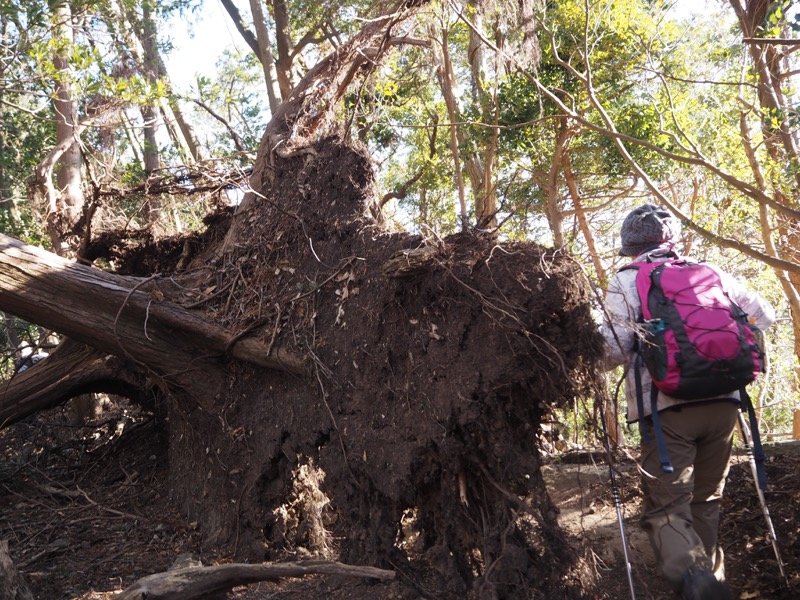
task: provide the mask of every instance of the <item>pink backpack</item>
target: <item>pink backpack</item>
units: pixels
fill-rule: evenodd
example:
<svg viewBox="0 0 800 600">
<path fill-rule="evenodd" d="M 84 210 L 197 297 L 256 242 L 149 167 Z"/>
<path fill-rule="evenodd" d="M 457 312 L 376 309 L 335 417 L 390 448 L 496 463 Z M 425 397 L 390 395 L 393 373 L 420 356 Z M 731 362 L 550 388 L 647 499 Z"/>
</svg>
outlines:
<svg viewBox="0 0 800 600">
<path fill-rule="evenodd" d="M 647 422 L 644 413 L 644 400 L 639 367 L 643 362 L 653 379 L 650 394 L 652 426 L 663 472 L 670 473 L 674 471 L 668 456 L 663 432 L 660 428 L 657 403 L 659 390 L 672 397 L 689 401 L 724 397 L 734 391 L 739 391 L 740 409 L 749 413 L 759 489 L 766 490 L 765 458 L 758 431 L 758 418 L 745 388 L 764 370 L 764 353 L 759 346 L 746 314 L 724 291 L 719 273 L 706 264 L 686 261 L 670 250 L 666 261 L 655 261 L 651 255 L 622 269 L 637 269 L 636 285 L 642 308 L 640 320 L 642 331 L 637 343 L 637 354 L 634 366 L 640 429 L 644 443 L 649 443 Z"/>
<path fill-rule="evenodd" d="M 764 355 L 757 343 L 746 313 L 724 292 L 719 273 L 706 264 L 687 261 L 676 257 L 662 262 L 647 260 L 630 264 L 624 269 L 637 268 L 636 284 L 642 307 L 643 334 L 639 342 L 643 360 L 656 386 L 670 397 L 688 400 L 718 397 L 744 388 L 764 370 Z"/>
</svg>

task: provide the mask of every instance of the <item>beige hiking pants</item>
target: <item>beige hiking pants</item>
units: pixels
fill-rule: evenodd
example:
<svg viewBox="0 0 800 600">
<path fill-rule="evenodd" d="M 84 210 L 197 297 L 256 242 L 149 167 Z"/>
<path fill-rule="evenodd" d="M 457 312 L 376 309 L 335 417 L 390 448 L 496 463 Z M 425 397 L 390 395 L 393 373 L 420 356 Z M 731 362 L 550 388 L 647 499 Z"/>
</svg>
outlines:
<svg viewBox="0 0 800 600">
<path fill-rule="evenodd" d="M 644 501 L 641 525 L 648 534 L 663 574 L 676 591 L 680 589 L 682 578 L 689 567 L 696 566 L 712 570 L 719 581 L 724 579 L 723 551 L 717 545 L 720 502 L 729 468 L 733 433 L 738 417 L 738 405 L 733 402 L 720 401 L 704 404 L 688 404 L 679 408 L 658 413 L 666 444 L 669 458 L 675 470 L 670 474 L 663 474 L 651 424 L 649 428 L 649 443 L 642 445 L 640 463 L 642 469 Z"/>
</svg>

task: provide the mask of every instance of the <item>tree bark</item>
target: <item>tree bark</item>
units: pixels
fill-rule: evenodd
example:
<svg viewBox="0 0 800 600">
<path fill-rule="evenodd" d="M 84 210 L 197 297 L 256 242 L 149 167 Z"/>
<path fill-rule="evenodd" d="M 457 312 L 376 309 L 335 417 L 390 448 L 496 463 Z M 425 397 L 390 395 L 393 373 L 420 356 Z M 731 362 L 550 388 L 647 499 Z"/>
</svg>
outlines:
<svg viewBox="0 0 800 600">
<path fill-rule="evenodd" d="M 195 152 L 193 152 L 184 136 L 184 132 L 179 123 L 174 112 L 173 112 L 171 103 L 166 99 L 161 99 L 159 106 L 159 111 L 167 130 L 170 139 L 178 151 L 182 161 L 186 165 L 192 165 L 195 161 Z"/>
<path fill-rule="evenodd" d="M 53 247 L 62 252 L 67 252 L 68 246 L 64 240 L 64 233 L 70 231 L 81 215 L 83 207 L 82 180 L 81 175 L 82 154 L 78 141 L 78 127 L 77 106 L 71 81 L 72 77 L 69 53 L 73 40 L 72 14 L 69 3 L 60 3 L 54 7 L 55 34 L 62 43 L 52 59 L 55 72 L 55 96 L 53 100 L 56 124 L 56 147 L 63 147 L 56 170 L 57 188 L 46 184 L 48 211 L 47 228 Z"/>
<path fill-rule="evenodd" d="M 191 154 L 196 162 L 204 161 L 207 157 L 203 148 L 198 139 L 194 128 L 187 120 L 183 112 L 179 98 L 172 93 L 169 97 L 168 104 L 182 133 Z M 162 71 L 166 76 L 166 71 Z"/>
<path fill-rule="evenodd" d="M 221 3 L 228 13 L 236 28 L 242 36 L 245 42 L 258 57 L 259 55 L 259 51 L 258 42 L 255 35 L 247 27 L 239 12 L 238 8 L 232 0 L 221 0 Z"/>
<path fill-rule="evenodd" d="M 276 67 L 278 82 L 282 99 L 284 100 L 288 98 L 294 85 L 291 71 L 292 69 L 293 55 L 292 50 L 293 46 L 291 38 L 288 6 L 285 0 L 271 0 L 276 28 L 276 42 L 278 53 L 278 57 Z"/>
<path fill-rule="evenodd" d="M 475 221 L 479 227 L 493 229 L 496 225 L 496 190 L 493 184 L 493 170 L 498 138 L 498 129 L 494 128 L 491 136 L 487 136 L 481 140 L 473 140 L 474 149 L 466 159 L 467 170 L 472 184 L 475 207 Z M 468 59 L 470 64 L 471 86 L 474 101 L 480 109 L 481 119 L 484 123 L 497 123 L 497 114 L 496 97 L 486 89 L 486 48 L 476 30 L 481 30 L 484 26 L 484 8 L 475 0 L 469 0 L 470 13 L 474 15 L 475 30 L 469 28 L 468 49 Z M 459 145 L 464 144 L 464 134 L 459 134 Z"/>
<path fill-rule="evenodd" d="M 466 231 L 469 225 L 468 212 L 466 201 L 465 183 L 463 179 L 459 150 L 458 130 L 455 124 L 458 117 L 458 111 L 453 90 L 455 86 L 454 75 L 448 49 L 449 39 L 449 32 L 445 27 L 442 31 L 441 47 L 442 51 L 438 72 L 440 83 L 448 113 L 448 117 L 451 123 L 450 128 L 450 144 L 459 199 L 459 206 L 461 226 L 461 231 Z"/>
<path fill-rule="evenodd" d="M 262 66 L 264 74 L 270 108 L 270 112 L 274 114 L 282 99 L 282 95 L 279 90 L 276 90 L 277 78 L 275 63 L 272 53 L 271 46 L 271 41 L 262 4 L 262 0 L 250 0 L 250 3 L 254 26 L 256 30 L 257 48 L 258 50 L 256 54 Z"/>
<path fill-rule="evenodd" d="M 597 250 L 594 238 L 586 216 L 586 210 L 583 204 L 583 200 L 578 189 L 576 178 L 572 169 L 569 151 L 565 150 L 562 154 L 562 168 L 569 193 L 573 201 L 573 205 L 575 210 L 575 216 L 578 222 L 579 228 L 583 235 L 596 272 L 597 279 L 601 282 L 601 286 L 605 289 L 607 280 L 607 274 L 602 262 L 599 258 L 600 254 Z"/>
<path fill-rule="evenodd" d="M 554 149 L 553 158 L 543 186 L 546 191 L 545 206 L 545 211 L 553 236 L 555 248 L 563 248 L 565 243 L 563 228 L 563 219 L 559 186 L 559 175 L 562 165 L 562 156 L 566 151 L 566 146 L 572 134 L 568 128 L 564 119 L 557 121 L 554 139 Z"/>
<path fill-rule="evenodd" d="M 786 58 L 771 45 L 764 46 L 753 43 L 748 48 L 757 78 L 759 103 L 762 111 L 761 121 L 764 146 L 769 157 L 777 165 L 797 165 L 800 160 L 800 154 L 795 129 L 787 117 L 794 112 L 782 87 L 784 79 L 781 67 Z M 778 214 L 774 217 L 779 238 L 783 238 L 783 244 L 774 244 L 769 207 L 760 204 L 760 217 L 762 236 L 768 254 L 796 263 L 800 257 L 798 246 L 800 238 L 797 234 L 798 221 L 795 217 Z M 746 39 L 756 35 L 768 12 L 770 3 L 764 0 L 729 0 L 738 18 L 741 29 Z M 794 354 L 800 358 L 800 273 L 775 269 L 776 274 L 784 290 L 791 312 L 794 337 Z M 765 193 L 769 192 L 750 140 L 749 129 L 746 119 L 742 118 L 739 123 L 748 158 L 759 188 Z M 781 191 L 786 183 L 800 184 L 800 174 L 794 169 L 794 181 L 786 182 L 773 173 L 770 183 L 775 200 L 781 205 L 792 205 L 792 201 Z M 781 121 L 776 125 L 772 122 L 778 115 Z"/>
<path fill-rule="evenodd" d="M 51 408 L 79 395 L 92 392 L 105 392 L 124 396 L 136 402 L 143 398 L 148 385 L 144 371 L 131 369 L 129 363 L 67 338 L 57 349 L 46 358 L 14 376 L 0 387 L 0 428 L 5 427 L 41 410 Z"/>
</svg>

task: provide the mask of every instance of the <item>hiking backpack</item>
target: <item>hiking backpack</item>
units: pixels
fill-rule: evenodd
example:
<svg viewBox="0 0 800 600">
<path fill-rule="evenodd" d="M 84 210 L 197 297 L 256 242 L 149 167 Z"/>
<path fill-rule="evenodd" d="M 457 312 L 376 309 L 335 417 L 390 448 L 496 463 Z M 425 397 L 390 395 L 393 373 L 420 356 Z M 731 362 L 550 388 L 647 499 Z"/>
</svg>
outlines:
<svg viewBox="0 0 800 600">
<path fill-rule="evenodd" d="M 670 250 L 667 260 L 657 261 L 650 256 L 645 260 L 632 263 L 621 270 L 637 269 L 636 286 L 641 303 L 640 331 L 635 364 L 635 382 L 641 433 L 646 444 L 647 438 L 643 398 L 639 369 L 643 363 L 652 377 L 651 398 L 651 415 L 663 471 L 673 472 L 658 420 L 657 401 L 659 390 L 672 397 L 688 401 L 721 397 L 736 391 L 740 393 L 741 407 L 749 411 L 755 443 L 757 439 L 756 417 L 745 388 L 764 370 L 764 354 L 756 340 L 756 329 L 749 323 L 747 315 L 724 291 L 719 273 L 708 265 L 682 259 Z"/>
<path fill-rule="evenodd" d="M 719 273 L 706 264 L 689 261 L 675 257 L 662 262 L 647 260 L 633 263 L 625 269 L 637 268 L 636 286 L 641 302 L 642 335 L 639 341 L 643 360 L 656 386 L 668 396 L 685 400 L 693 400 L 716 397 L 740 390 L 753 381 L 763 370 L 764 362 L 763 353 L 756 341 L 755 329 L 748 321 L 748 316 L 724 291 Z"/>
</svg>

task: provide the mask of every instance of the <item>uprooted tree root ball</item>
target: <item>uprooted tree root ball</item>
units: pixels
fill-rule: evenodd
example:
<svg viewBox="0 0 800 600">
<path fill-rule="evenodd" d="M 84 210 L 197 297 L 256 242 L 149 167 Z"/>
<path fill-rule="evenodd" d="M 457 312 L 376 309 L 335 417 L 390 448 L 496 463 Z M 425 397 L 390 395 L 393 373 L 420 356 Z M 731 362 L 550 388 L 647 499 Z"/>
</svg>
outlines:
<svg viewBox="0 0 800 600">
<path fill-rule="evenodd" d="M 396 568 L 404 574 L 395 585 L 441 597 L 518 597 L 533 586 L 553 597 L 580 597 L 592 578 L 559 528 L 540 473 L 536 441 L 541 416 L 589 391 L 601 346 L 590 314 L 588 283 L 573 259 L 532 244 L 505 244 L 467 234 L 434 241 L 388 232 L 369 215 L 375 197 L 371 164 L 363 152 L 330 140 L 289 159 L 275 159 L 273 177 L 249 211 L 236 215 L 238 233 L 233 250 L 218 257 L 208 294 L 223 290 L 202 307 L 231 327 L 308 357 L 308 374 L 300 377 L 231 364 L 228 388 L 209 401 L 175 400 L 170 408 L 170 458 L 177 496 L 204 525 L 209 544 L 227 544 L 238 558 L 261 560 L 302 553 L 330 556 L 346 562 Z"/>
<path fill-rule="evenodd" d="M 149 242 L 148 234 L 127 241 L 114 232 L 97 232 L 83 259 L 104 259 L 127 276 L 60 264 L 47 275 L 81 293 L 93 285 L 84 314 L 97 313 L 94 334 L 58 347 L 59 359 L 87 377 L 70 379 L 82 393 L 120 379 L 133 401 L 144 405 L 166 441 L 170 495 L 176 509 L 195 525 L 202 553 L 229 562 L 280 561 L 319 557 L 396 572 L 393 582 L 374 582 L 383 597 L 482 598 L 586 598 L 596 590 L 594 568 L 558 525 L 557 511 L 545 487 L 537 444 L 541 424 L 553 410 L 593 395 L 603 346 L 591 313 L 591 287 L 579 264 L 566 254 L 529 243 L 510 243 L 470 231 L 442 240 L 389 231 L 380 219 L 372 164 L 364 150 L 332 137 L 279 155 L 263 149 L 250 180 L 253 188 L 231 216 L 217 212 L 205 233 Z M 23 288 L 40 290 L 35 250 L 19 248 L 30 270 L 19 269 Z M 21 406 L 33 368 L 14 383 L 9 406 Z M 57 402 L 42 392 L 40 402 Z"/>
</svg>

